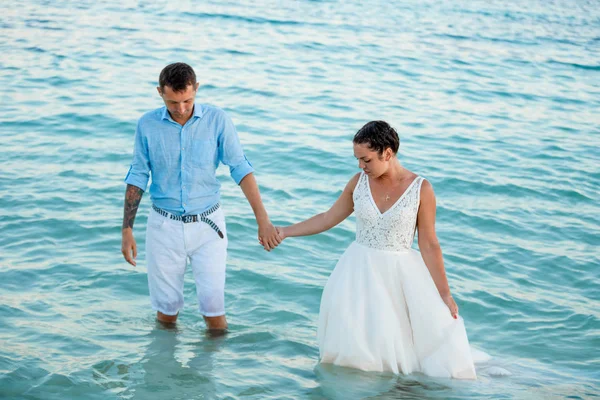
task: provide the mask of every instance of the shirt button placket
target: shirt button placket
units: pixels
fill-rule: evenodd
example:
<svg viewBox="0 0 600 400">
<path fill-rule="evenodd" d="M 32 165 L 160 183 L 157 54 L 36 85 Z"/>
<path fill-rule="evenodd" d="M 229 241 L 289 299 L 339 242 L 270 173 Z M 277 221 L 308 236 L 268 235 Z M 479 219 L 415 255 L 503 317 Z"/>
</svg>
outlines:
<svg viewBox="0 0 600 400">
<path fill-rule="evenodd" d="M 185 134 L 186 132 L 184 128 L 182 126 L 180 138 L 181 156 L 181 168 L 183 172 L 185 169 L 185 165 L 184 165 L 186 160 L 184 152 L 185 148 L 184 144 L 186 140 Z M 183 177 L 182 175 L 182 179 L 183 181 Z"/>
<path fill-rule="evenodd" d="M 185 160 L 186 162 L 185 154 L 184 152 L 185 148 L 184 144 L 186 139 L 185 136 L 185 128 L 184 130 L 182 126 L 180 137 L 181 157 L 181 168 L 182 174 L 181 172 L 182 188 L 182 201 L 184 208 L 187 206 L 185 188 L 186 187 L 184 183 L 185 181 L 185 177 L 184 173 L 185 169 Z"/>
</svg>

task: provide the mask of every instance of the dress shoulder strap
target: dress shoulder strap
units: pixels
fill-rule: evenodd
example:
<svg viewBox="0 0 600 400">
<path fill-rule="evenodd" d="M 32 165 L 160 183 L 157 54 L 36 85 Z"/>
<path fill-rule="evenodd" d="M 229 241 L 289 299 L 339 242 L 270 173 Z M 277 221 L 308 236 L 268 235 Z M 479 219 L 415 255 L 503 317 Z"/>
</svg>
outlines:
<svg viewBox="0 0 600 400">
<path fill-rule="evenodd" d="M 362 172 L 361 170 L 360 174 L 359 179 L 358 179 L 354 189 L 354 191 L 358 190 L 361 186 L 361 184 L 367 177 L 363 170 Z"/>
<path fill-rule="evenodd" d="M 417 176 L 416 180 L 418 180 L 416 185 L 415 185 L 417 189 L 417 207 L 420 206 L 420 198 L 422 185 L 425 180 L 421 175 Z"/>
<path fill-rule="evenodd" d="M 353 197 L 358 196 L 356 195 L 362 194 L 362 191 L 364 191 L 365 184 L 367 177 L 363 170 L 361 172 L 359 178 L 357 181 L 353 190 Z"/>
</svg>

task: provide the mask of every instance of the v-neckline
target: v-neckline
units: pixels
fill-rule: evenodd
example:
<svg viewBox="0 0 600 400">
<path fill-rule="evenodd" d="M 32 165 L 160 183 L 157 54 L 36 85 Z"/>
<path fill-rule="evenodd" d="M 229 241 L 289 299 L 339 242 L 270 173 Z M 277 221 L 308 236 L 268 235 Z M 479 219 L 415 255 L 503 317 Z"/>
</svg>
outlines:
<svg viewBox="0 0 600 400">
<path fill-rule="evenodd" d="M 408 192 L 419 178 L 419 176 L 413 179 L 413 180 L 408 186 L 399 198 L 395 201 L 393 205 L 389 207 L 386 211 L 382 212 L 381 211 L 377 205 L 372 194 L 372 192 L 370 184 L 369 176 L 365 174 L 365 176 L 367 180 L 367 187 L 370 197 L 373 206 L 380 216 L 384 215 L 394 208 L 395 208 L 397 204 L 401 201 Z"/>
</svg>

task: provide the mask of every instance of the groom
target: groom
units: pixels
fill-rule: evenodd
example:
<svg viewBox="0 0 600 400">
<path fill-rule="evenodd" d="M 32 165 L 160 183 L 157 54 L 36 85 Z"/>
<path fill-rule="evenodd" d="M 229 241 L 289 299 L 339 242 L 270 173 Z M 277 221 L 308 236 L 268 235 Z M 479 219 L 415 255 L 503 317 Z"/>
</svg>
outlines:
<svg viewBox="0 0 600 400">
<path fill-rule="evenodd" d="M 220 185 L 214 173 L 220 161 L 229 166 L 231 176 L 241 188 L 256 217 L 259 242 L 269 251 L 277 246 L 281 241 L 264 208 L 251 165 L 244 154 L 233 121 L 220 109 L 212 106 L 194 103 L 198 87 L 194 70 L 185 63 L 174 63 L 165 67 L 160 74 L 158 92 L 165 106 L 145 114 L 139 119 L 135 135 L 133 161 L 125 180 L 127 184 L 122 231 L 122 253 L 129 264 L 136 265 L 137 247 L 132 230 L 139 204 L 151 176 L 150 192 L 152 207 L 148 220 L 146 238 L 146 256 L 151 303 L 159 321 L 165 323 L 174 323 L 183 304 L 183 291 L 184 273 L 189 258 L 196 284 L 199 307 L 209 330 L 225 330 L 227 326 L 224 307 L 224 294 L 227 241 L 225 219 L 220 204 Z"/>
</svg>

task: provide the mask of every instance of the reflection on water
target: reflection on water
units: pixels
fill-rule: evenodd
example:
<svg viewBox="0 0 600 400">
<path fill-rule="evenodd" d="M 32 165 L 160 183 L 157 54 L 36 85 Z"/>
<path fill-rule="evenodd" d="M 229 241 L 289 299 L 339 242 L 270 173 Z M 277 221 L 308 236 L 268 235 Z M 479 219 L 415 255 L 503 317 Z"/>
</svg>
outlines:
<svg viewBox="0 0 600 400">
<path fill-rule="evenodd" d="M 83 1 L 0 1 L 3 55 L 0 79 L 6 98 L 0 123 L 0 398 L 54 399 L 231 398 L 255 399 L 352 398 L 592 398 L 600 393 L 598 342 L 600 338 L 598 239 L 600 231 L 598 125 L 600 60 L 597 1 L 505 1 L 442 2 L 424 1 L 382 2 L 274 1 L 197 2 Z M 370 119 L 388 119 L 401 135 L 401 163 L 431 181 L 439 198 L 437 226 L 451 284 L 466 322 L 470 341 L 495 357 L 475 382 L 449 382 L 417 376 L 401 377 L 317 367 L 317 323 L 322 289 L 341 254 L 355 236 L 354 218 L 321 235 L 287 241 L 274 252 L 265 253 L 256 241 L 256 219 L 225 165 L 219 169 L 223 206 L 227 210 L 229 241 L 226 300 L 232 331 L 223 339 L 205 337 L 191 275 L 185 290 L 185 305 L 176 332 L 156 327 L 148 298 L 144 233 L 150 198 L 144 195 L 137 218 L 138 268 L 128 266 L 119 251 L 125 174 L 130 163 L 136 121 L 143 113 L 163 105 L 155 90 L 159 70 L 170 61 L 186 61 L 195 67 L 201 84 L 197 99 L 224 108 L 234 121 L 247 155 L 257 172 L 263 200 L 273 223 L 293 223 L 327 209 L 356 170 L 350 138 Z M 498 367 L 507 368 L 513 376 L 498 378 Z"/>
<path fill-rule="evenodd" d="M 316 398 L 320 395 L 330 399 L 358 399 L 372 396 L 386 392 L 394 386 L 396 379 L 393 375 L 383 374 L 365 374 L 360 371 L 328 364 L 318 364 L 314 370 L 319 383 L 319 387 L 311 397 Z"/>
<path fill-rule="evenodd" d="M 314 370 L 319 385 L 310 396 L 316 398 L 339 399 L 361 399 L 365 398 L 374 399 L 448 399 L 455 398 L 459 399 L 470 397 L 466 393 L 472 392 L 477 396 L 485 396 L 485 393 L 496 393 L 504 384 L 498 377 L 511 375 L 508 371 L 500 366 L 505 360 L 491 358 L 486 354 L 475 349 L 478 380 L 462 380 L 430 377 L 419 373 L 413 373 L 409 375 L 394 375 L 390 373 L 367 372 L 328 364 L 318 364 Z M 502 371 L 507 374 L 494 374 L 489 371 Z M 524 375 L 520 370 L 519 375 Z"/>
<path fill-rule="evenodd" d="M 315 367 L 315 373 L 320 386 L 311 394 L 311 398 L 344 399 L 362 399 L 366 398 L 379 399 L 406 399 L 430 397 L 445 398 L 456 381 L 441 379 L 432 379 L 419 374 L 405 376 L 388 373 L 379 373 L 365 372 L 353 369 L 326 364 L 320 364 Z"/>
<path fill-rule="evenodd" d="M 144 376 L 142 380 L 133 388 L 135 399 L 162 398 L 166 399 L 201 398 L 213 398 L 218 397 L 213 373 L 214 365 L 214 355 L 219 352 L 226 336 L 207 334 L 197 340 L 186 341 L 177 325 L 166 326 L 156 321 L 156 327 L 149 333 L 150 342 L 140 362 Z"/>
</svg>

